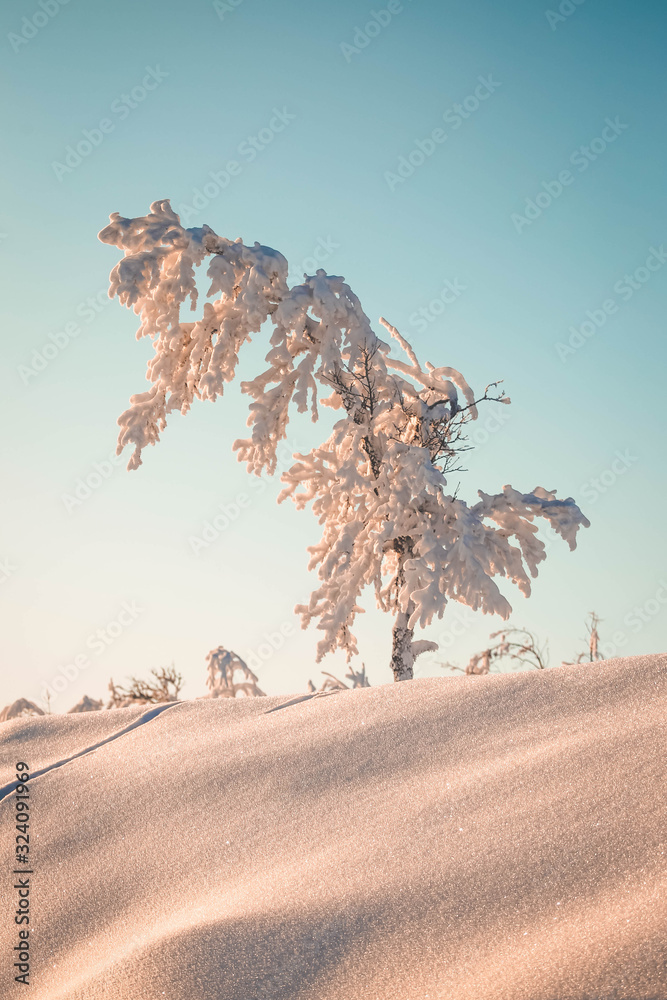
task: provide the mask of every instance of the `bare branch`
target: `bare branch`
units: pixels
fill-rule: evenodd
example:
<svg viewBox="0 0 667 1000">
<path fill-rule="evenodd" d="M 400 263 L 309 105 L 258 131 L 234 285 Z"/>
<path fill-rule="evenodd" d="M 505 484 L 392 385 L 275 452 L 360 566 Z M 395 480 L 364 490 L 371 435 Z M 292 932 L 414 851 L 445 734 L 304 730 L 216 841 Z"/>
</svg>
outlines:
<svg viewBox="0 0 667 1000">
<path fill-rule="evenodd" d="M 173 702 L 177 701 L 183 684 L 182 675 L 175 670 L 173 665 L 169 668 L 159 668 L 151 670 L 152 679 L 147 680 L 131 677 L 128 687 L 116 686 L 111 678 L 109 685 L 111 695 L 107 708 L 114 708 L 126 707 L 133 704 L 160 703 Z"/>
</svg>

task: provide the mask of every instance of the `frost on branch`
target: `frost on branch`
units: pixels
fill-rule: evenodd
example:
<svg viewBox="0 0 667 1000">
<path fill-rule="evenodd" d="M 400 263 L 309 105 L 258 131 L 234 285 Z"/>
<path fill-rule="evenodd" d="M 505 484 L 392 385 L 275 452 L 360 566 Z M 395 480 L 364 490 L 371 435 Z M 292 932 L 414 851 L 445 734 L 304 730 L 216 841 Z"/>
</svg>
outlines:
<svg viewBox="0 0 667 1000">
<path fill-rule="evenodd" d="M 98 238 L 123 250 L 125 255 L 111 273 L 109 294 L 135 310 L 141 321 L 136 337 L 151 337 L 155 353 L 148 366 L 149 390 L 131 397 L 131 407 L 120 416 L 119 454 L 127 444 L 135 447 L 128 467 L 139 467 L 143 448 L 157 442 L 171 411 L 187 412 L 195 398 L 215 400 L 234 377 L 241 347 L 269 318 L 273 326 L 266 371 L 241 387 L 253 400 L 250 409 L 251 438 L 234 445 L 251 472 L 275 471 L 277 445 L 285 436 L 290 404 L 317 417 L 318 388 L 338 366 L 357 363 L 363 345 L 376 339 L 356 297 L 341 277 L 327 276 L 322 269 L 289 290 L 286 281 L 289 264 L 281 254 L 256 242 L 252 248 L 217 235 L 207 226 L 185 230 L 167 200 L 154 202 L 147 216 L 128 220 L 115 213 Z M 207 257 L 210 288 L 199 321 L 181 322 L 181 308 L 187 303 L 192 311 L 198 303 L 195 270 Z"/>
<path fill-rule="evenodd" d="M 252 398 L 248 421 L 252 436 L 234 443 L 239 457 L 253 473 L 276 471 L 276 452 L 293 410 L 318 418 L 318 402 L 340 414 L 326 443 L 297 459 L 285 476 L 281 500 L 290 495 L 301 509 L 310 502 L 323 527 L 321 542 L 311 548 L 310 567 L 318 570 L 319 584 L 307 605 L 298 608 L 304 627 L 314 620 L 322 633 L 317 659 L 340 647 L 350 657 L 358 652 L 353 629 L 363 589 L 373 588 L 378 606 L 394 616 L 392 667 L 396 679 L 411 678 L 416 657 L 436 644 L 414 638 L 414 629 L 441 617 L 449 599 L 506 619 L 512 609 L 496 583 L 498 576 L 511 580 L 526 595 L 546 552 L 534 522 L 541 517 L 574 549 L 577 530 L 589 523 L 572 499 L 557 499 L 555 492 L 538 487 L 526 494 L 506 485 L 499 495 L 479 494 L 479 502 L 469 505 L 448 489 L 447 474 L 459 470 L 458 457 L 467 448 L 465 430 L 481 401 L 510 402 L 494 383 L 477 399 L 457 369 L 421 364 L 412 348 L 393 326 L 382 320 L 402 355 L 375 334 L 356 296 L 342 278 L 319 271 L 291 289 L 287 284 L 288 263 L 280 253 L 256 243 L 252 247 L 218 236 L 211 228 L 184 229 L 168 201 L 157 201 L 145 217 L 125 220 L 115 213 L 100 238 L 121 248 L 126 255 L 112 271 L 110 292 L 141 316 L 138 337 L 150 336 L 155 350 L 148 367 L 149 391 L 131 397 L 131 407 L 120 417 L 119 453 L 128 443 L 135 447 L 129 466 L 138 467 L 144 446 L 156 443 L 171 411 L 187 412 L 195 398 L 215 400 L 235 375 L 240 349 L 268 320 L 271 329 L 265 370 L 240 388 Z M 198 305 L 194 271 L 208 258 L 209 291 L 199 320 L 181 322 L 181 307 Z"/>
</svg>

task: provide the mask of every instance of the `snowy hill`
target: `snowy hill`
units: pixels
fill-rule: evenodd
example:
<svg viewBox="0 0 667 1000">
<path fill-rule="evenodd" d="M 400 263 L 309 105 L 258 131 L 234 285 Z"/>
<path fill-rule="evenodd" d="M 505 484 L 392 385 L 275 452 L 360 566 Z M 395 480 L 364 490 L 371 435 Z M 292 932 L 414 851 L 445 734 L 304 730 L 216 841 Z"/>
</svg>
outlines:
<svg viewBox="0 0 667 1000">
<path fill-rule="evenodd" d="M 36 776 L 30 782 L 32 888 L 30 987 L 10 981 L 6 960 L 17 943 L 17 929 L 6 916 L 0 925 L 4 996 L 59 1000 L 298 1000 L 587 1000 L 667 998 L 667 880 L 664 814 L 667 656 L 653 656 L 502 676 L 433 679 L 311 696 L 184 702 L 166 706 L 13 720 L 0 725 L 3 851 L 11 851 L 14 817 L 13 764 L 24 760 Z"/>
</svg>

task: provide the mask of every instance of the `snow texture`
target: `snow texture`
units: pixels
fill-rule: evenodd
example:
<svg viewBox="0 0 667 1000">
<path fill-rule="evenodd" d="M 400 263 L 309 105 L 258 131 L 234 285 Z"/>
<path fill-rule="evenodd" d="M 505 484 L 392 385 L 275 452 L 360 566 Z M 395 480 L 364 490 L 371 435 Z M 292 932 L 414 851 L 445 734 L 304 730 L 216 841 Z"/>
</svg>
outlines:
<svg viewBox="0 0 667 1000">
<path fill-rule="evenodd" d="M 424 680 L 296 698 L 207 699 L 169 705 L 139 715 L 136 709 L 12 720 L 0 728 L 2 782 L 11 783 L 14 760 L 26 760 L 36 774 L 30 788 L 35 857 L 31 988 L 5 980 L 2 997 L 41 1000 L 252 1000 L 423 1000 L 658 1000 L 667 996 L 667 920 L 664 815 L 667 656 L 653 656 L 505 675 Z M 15 805 L 10 794 L 0 803 L 3 843 L 10 843 Z M 9 919 L 0 922 L 0 950 L 6 957 L 17 942 Z"/>
</svg>

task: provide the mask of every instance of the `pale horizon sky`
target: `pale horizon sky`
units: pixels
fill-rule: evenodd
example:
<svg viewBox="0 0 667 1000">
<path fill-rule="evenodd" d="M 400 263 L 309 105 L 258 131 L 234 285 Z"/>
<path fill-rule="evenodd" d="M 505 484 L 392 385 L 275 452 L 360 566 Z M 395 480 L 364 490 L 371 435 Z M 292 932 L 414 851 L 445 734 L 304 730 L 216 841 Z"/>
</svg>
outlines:
<svg viewBox="0 0 667 1000">
<path fill-rule="evenodd" d="M 666 489 L 664 400 L 666 264 L 664 5 L 583 2 L 556 19 L 547 4 L 412 0 L 388 3 L 161 2 L 96 4 L 10 1 L 1 10 L 4 89 L 0 258 L 4 274 L 4 470 L 0 543 L 1 656 L 0 707 L 21 696 L 32 698 L 82 656 L 53 709 L 64 712 L 84 694 L 106 698 L 106 686 L 172 663 L 184 674 L 186 698 L 205 694 L 205 656 L 219 643 L 251 658 L 268 693 L 301 691 L 324 670 L 345 674 L 341 656 L 315 664 L 316 629 L 301 631 L 293 609 L 317 585 L 305 551 L 321 534 L 312 515 L 275 502 L 280 483 L 250 480 L 230 447 L 245 431 L 247 401 L 236 384 L 214 406 L 199 402 L 187 417 L 176 416 L 136 473 L 115 457 L 116 421 L 132 394 L 143 390 L 150 344 L 135 342 L 136 317 L 105 294 L 119 251 L 96 240 L 110 213 L 144 215 L 153 200 L 168 197 L 189 225 L 209 224 L 221 235 L 271 245 L 288 257 L 294 277 L 319 265 L 347 279 L 373 322 L 386 315 L 427 361 L 458 368 L 477 390 L 500 377 L 513 403 L 496 422 L 491 405 L 481 416 L 460 493 L 541 486 L 575 498 L 591 521 L 574 553 L 554 541 L 528 601 L 512 587 L 513 619 L 549 643 L 553 664 L 584 649 L 586 613 L 598 612 L 605 649 L 625 656 L 666 650 L 667 556 L 661 501 Z M 466 662 L 503 623 L 450 605 L 443 620 L 422 634 L 445 643 L 433 661 L 418 660 L 417 675 L 453 676 L 434 661 Z M 390 619 L 372 607 L 357 625 L 360 654 L 373 684 L 389 682 Z M 296 451 L 328 436 L 327 414 L 318 426 L 296 419 L 287 440 Z M 257 371 L 269 345 L 260 335 L 242 358 L 239 381 Z M 230 523 L 214 537 L 211 525 L 223 506 Z"/>
</svg>

